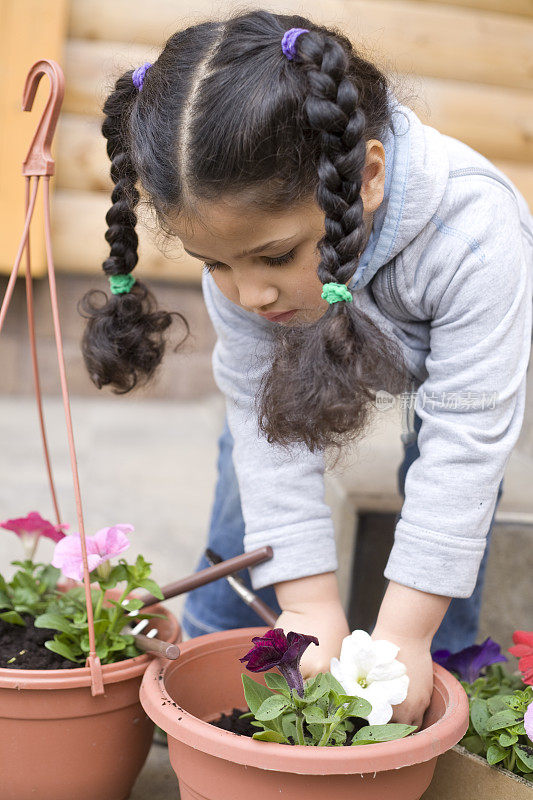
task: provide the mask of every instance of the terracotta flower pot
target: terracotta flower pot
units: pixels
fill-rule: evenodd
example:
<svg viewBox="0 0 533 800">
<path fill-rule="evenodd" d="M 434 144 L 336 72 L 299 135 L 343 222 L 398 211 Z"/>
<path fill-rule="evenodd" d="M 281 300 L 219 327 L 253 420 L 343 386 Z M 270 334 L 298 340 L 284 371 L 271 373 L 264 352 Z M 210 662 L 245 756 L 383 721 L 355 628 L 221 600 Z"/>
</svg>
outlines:
<svg viewBox="0 0 533 800">
<path fill-rule="evenodd" d="M 434 690 L 431 703 L 425 715 L 423 730 L 405 739 L 356 747 L 303 747 L 261 742 L 218 729 L 207 723 L 236 707 L 245 708 L 241 677 L 243 666 L 238 660 L 248 649 L 252 636 L 264 634 L 264 628 L 249 628 L 205 635 L 186 642 L 178 661 L 165 663 L 154 661 L 147 669 L 141 685 L 140 701 L 148 714 L 168 734 L 170 761 L 179 779 L 181 800 L 268 800 L 282 795 L 292 800 L 333 797 L 337 800 L 418 800 L 431 781 L 437 758 L 461 739 L 468 727 L 468 699 L 459 682 L 441 666 L 434 665 Z"/>
<path fill-rule="evenodd" d="M 28 800 L 34 797 L 43 800 L 126 800 L 147 756 L 152 741 L 153 723 L 145 714 L 139 702 L 139 689 L 142 677 L 152 658 L 148 653 L 136 657 L 102 666 L 105 695 L 92 697 L 90 687 L 90 670 L 86 668 L 50 670 L 32 670 L 0 669 L 0 779 L 2 800 Z M 181 641 L 181 628 L 176 618 L 162 606 L 153 606 L 154 613 L 165 613 L 166 619 L 153 620 L 161 638 L 173 642 Z"/>
</svg>

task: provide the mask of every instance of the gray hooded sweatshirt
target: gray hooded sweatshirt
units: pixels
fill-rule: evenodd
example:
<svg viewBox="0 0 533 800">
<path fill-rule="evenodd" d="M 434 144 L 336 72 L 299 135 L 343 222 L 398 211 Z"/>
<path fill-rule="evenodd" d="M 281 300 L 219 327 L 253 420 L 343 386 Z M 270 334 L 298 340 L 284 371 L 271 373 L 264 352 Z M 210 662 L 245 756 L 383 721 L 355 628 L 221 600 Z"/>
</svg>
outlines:
<svg viewBox="0 0 533 800">
<path fill-rule="evenodd" d="M 473 592 L 500 481 L 521 428 L 525 405 L 526 375 L 531 349 L 533 249 L 533 220 L 524 198 L 503 172 L 469 146 L 426 125 L 406 106 L 395 104 L 392 127 L 384 141 L 386 167 L 385 198 L 374 216 L 372 233 L 349 286 L 354 292 L 354 303 L 399 344 L 413 379 L 414 407 L 422 422 L 418 440 L 420 455 L 407 472 L 403 508 L 384 575 L 388 579 L 419 590 L 451 597 L 468 597 Z M 258 430 L 254 400 L 268 357 L 275 323 L 241 308 L 223 295 L 210 274 L 204 273 L 202 284 L 206 305 L 218 337 L 213 355 L 214 377 L 226 398 L 228 422 L 234 439 L 233 455 L 245 524 L 245 551 L 268 544 L 274 549 L 273 559 L 252 569 L 253 588 L 336 570 L 337 564 L 331 512 L 324 499 L 324 453 L 313 454 L 303 445 L 295 445 L 288 451 L 268 443 Z"/>
</svg>

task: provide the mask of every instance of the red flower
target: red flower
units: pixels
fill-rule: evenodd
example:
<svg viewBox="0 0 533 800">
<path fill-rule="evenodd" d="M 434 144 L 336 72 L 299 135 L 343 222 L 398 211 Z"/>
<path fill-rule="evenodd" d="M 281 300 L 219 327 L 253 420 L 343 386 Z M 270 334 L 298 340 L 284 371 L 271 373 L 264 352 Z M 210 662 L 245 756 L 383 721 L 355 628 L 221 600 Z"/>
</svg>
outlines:
<svg viewBox="0 0 533 800">
<path fill-rule="evenodd" d="M 519 658 L 518 666 L 523 675 L 523 680 L 525 684 L 533 685 L 533 631 L 530 632 L 517 630 L 513 634 L 514 647 L 509 648 L 509 652 L 513 655 Z"/>
<path fill-rule="evenodd" d="M 63 529 L 70 527 L 66 524 L 54 525 L 48 521 L 43 519 L 38 512 L 30 512 L 26 517 L 7 520 L 0 522 L 0 527 L 15 532 L 22 542 L 28 559 L 32 560 L 40 537 L 44 536 L 57 542 L 64 538 Z"/>
</svg>

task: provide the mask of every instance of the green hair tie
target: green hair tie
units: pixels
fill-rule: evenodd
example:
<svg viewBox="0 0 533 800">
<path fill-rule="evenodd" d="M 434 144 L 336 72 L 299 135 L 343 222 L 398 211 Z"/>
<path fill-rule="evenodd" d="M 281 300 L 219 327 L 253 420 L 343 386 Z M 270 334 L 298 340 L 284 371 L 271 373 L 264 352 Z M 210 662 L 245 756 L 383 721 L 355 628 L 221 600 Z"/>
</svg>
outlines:
<svg viewBox="0 0 533 800">
<path fill-rule="evenodd" d="M 331 304 L 336 302 L 343 301 L 352 302 L 353 298 L 352 294 L 343 283 L 328 282 L 323 285 L 323 289 L 321 297 L 326 300 Z"/>
<path fill-rule="evenodd" d="M 113 275 L 109 276 L 110 289 L 113 294 L 118 294 L 127 293 L 130 291 L 136 280 L 134 276 L 130 274 L 120 274 L 118 275 Z"/>
</svg>

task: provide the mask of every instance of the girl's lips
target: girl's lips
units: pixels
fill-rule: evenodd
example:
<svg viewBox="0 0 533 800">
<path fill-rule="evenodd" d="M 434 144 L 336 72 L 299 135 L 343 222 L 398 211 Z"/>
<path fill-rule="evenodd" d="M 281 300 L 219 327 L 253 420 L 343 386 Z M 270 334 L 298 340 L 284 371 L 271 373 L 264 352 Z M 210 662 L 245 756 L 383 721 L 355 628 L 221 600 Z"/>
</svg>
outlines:
<svg viewBox="0 0 533 800">
<path fill-rule="evenodd" d="M 297 309 L 289 311 L 276 314 L 270 313 L 261 313 L 261 315 L 271 321 L 279 322 L 289 320 L 296 313 Z"/>
</svg>

